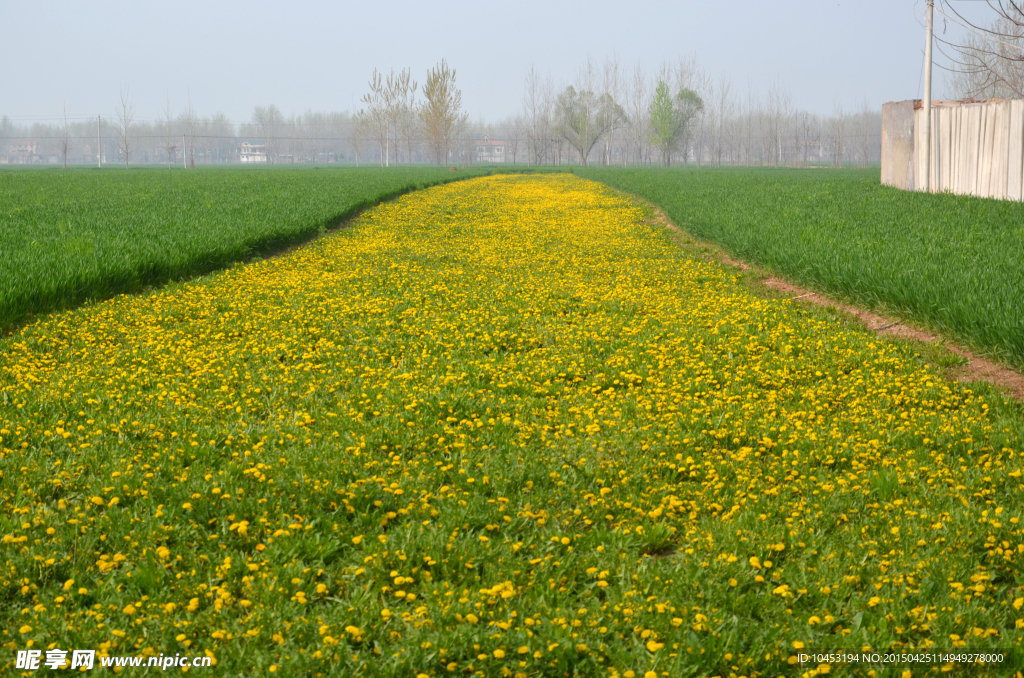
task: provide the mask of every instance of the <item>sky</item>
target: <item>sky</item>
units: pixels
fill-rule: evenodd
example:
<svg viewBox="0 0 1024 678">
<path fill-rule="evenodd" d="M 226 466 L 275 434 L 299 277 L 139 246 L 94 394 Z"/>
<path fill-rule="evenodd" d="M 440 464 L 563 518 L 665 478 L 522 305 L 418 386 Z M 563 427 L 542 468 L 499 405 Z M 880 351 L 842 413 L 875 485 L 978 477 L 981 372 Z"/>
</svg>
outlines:
<svg viewBox="0 0 1024 678">
<path fill-rule="evenodd" d="M 738 96 L 776 83 L 790 92 L 795 107 L 827 115 L 839 105 L 850 111 L 866 103 L 876 110 L 886 101 L 920 98 L 922 90 L 925 0 L 731 0 L 630 0 L 475 2 L 344 1 L 182 0 L 156 2 L 0 0 L 0 74 L 0 113 L 21 122 L 54 120 L 66 106 L 72 118 L 112 116 L 123 86 L 135 101 L 137 119 L 160 119 L 168 101 L 177 114 L 190 98 L 200 115 L 223 112 L 234 122 L 250 121 L 254 106 L 276 104 L 285 114 L 356 109 L 373 70 L 410 69 L 422 84 L 428 69 L 444 58 L 455 69 L 465 109 L 472 119 L 497 120 L 521 109 L 524 76 L 532 65 L 560 86 L 570 83 L 588 56 L 600 64 L 612 56 L 630 71 L 637 63 L 654 72 L 661 63 L 691 56 L 715 79 L 727 78 Z M 983 22 L 990 11 L 983 2 L 948 0 Z M 944 97 L 944 73 L 936 70 L 934 97 Z M 937 31 L 953 36 L 958 27 L 944 24 L 937 13 Z"/>
</svg>

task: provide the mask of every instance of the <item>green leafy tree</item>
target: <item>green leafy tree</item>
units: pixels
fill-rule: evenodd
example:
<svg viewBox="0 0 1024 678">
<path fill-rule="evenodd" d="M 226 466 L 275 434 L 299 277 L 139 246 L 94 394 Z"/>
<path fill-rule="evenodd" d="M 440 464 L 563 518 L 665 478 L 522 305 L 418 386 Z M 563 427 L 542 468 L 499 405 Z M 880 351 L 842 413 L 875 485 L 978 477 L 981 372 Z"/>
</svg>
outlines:
<svg viewBox="0 0 1024 678">
<path fill-rule="evenodd" d="M 672 97 L 668 84 L 660 80 L 649 108 L 652 143 L 660 149 L 664 166 L 670 166 L 672 156 L 681 146 L 684 150 L 684 163 L 685 161 L 685 149 L 689 141 L 694 121 L 703 109 L 703 100 L 692 90 L 685 88 Z"/>
</svg>

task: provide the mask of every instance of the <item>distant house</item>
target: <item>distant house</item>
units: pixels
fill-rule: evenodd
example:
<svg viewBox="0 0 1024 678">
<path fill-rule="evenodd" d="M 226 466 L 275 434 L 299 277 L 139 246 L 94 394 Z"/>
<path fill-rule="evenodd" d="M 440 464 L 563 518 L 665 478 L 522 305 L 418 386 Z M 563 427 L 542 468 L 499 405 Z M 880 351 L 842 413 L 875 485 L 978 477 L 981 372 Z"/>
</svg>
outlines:
<svg viewBox="0 0 1024 678">
<path fill-rule="evenodd" d="M 10 164 L 30 164 L 41 163 L 43 159 L 38 153 L 38 142 L 31 140 L 17 140 L 10 144 L 8 150 L 7 162 Z"/>
<path fill-rule="evenodd" d="M 506 142 L 503 140 L 491 140 L 488 135 L 484 134 L 474 139 L 475 149 L 475 163 L 505 163 L 505 150 Z"/>
<path fill-rule="evenodd" d="M 246 141 L 237 141 L 237 154 L 238 162 L 243 164 L 262 163 L 267 163 L 267 157 L 265 145 Z"/>
</svg>

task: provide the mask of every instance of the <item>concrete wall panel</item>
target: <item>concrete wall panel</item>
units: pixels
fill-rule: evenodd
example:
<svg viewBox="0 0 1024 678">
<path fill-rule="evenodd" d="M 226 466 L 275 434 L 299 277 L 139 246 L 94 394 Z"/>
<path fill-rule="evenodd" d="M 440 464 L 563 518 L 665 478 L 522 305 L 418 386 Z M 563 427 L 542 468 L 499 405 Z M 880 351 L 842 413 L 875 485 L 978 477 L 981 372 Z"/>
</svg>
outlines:
<svg viewBox="0 0 1024 678">
<path fill-rule="evenodd" d="M 1024 200 L 1024 100 L 995 100 L 983 102 L 932 102 L 930 183 L 931 190 L 1019 201 Z M 882 153 L 881 183 L 908 190 L 920 190 L 925 174 L 923 141 L 916 133 L 923 128 L 924 110 L 919 101 L 889 102 L 883 106 Z"/>
</svg>

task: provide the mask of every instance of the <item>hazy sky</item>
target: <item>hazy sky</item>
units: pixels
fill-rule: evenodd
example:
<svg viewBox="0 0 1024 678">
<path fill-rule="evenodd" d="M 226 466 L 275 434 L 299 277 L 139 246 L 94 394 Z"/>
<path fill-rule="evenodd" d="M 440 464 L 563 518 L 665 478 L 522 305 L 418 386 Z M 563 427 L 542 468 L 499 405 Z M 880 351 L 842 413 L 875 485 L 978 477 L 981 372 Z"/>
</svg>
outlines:
<svg viewBox="0 0 1024 678">
<path fill-rule="evenodd" d="M 250 120 L 254 105 L 276 104 L 285 114 L 354 108 L 373 69 L 410 68 L 421 83 L 428 68 L 445 57 L 456 70 L 464 105 L 472 118 L 498 119 L 519 109 L 524 75 L 532 63 L 559 83 L 568 82 L 588 56 L 600 62 L 613 53 L 626 68 L 641 63 L 653 71 L 661 62 L 693 54 L 710 74 L 731 79 L 736 94 L 777 81 L 792 93 L 795 106 L 829 114 L 837 102 L 850 109 L 866 101 L 875 108 L 887 101 L 920 97 L 923 59 L 923 0 L 731 0 L 655 0 L 564 2 L 557 0 L 521 0 L 503 3 L 371 0 L 356 2 L 175 0 L 159 2 L 50 2 L 0 0 L 0 73 L 0 113 L 25 122 L 57 117 L 65 101 L 73 117 L 112 115 L 121 84 L 129 86 L 141 119 L 159 118 L 168 98 L 179 113 L 190 92 L 198 113 L 222 112 L 235 122 Z M 989 11 L 982 2 L 957 2 L 976 16 Z M 944 95 L 942 71 L 936 71 L 935 97 Z"/>
</svg>

